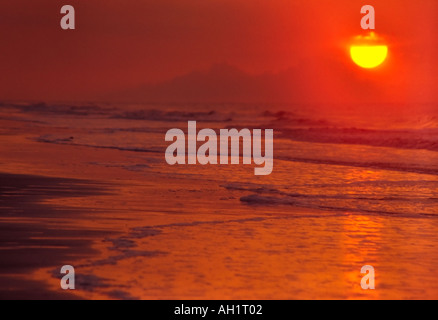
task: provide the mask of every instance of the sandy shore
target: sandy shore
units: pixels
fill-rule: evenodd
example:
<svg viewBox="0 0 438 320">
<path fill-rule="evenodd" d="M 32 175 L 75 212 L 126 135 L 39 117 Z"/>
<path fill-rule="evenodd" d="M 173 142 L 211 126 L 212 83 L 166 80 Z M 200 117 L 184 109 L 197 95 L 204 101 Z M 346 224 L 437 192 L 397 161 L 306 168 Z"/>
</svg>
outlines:
<svg viewBox="0 0 438 320">
<path fill-rule="evenodd" d="M 91 247 L 91 242 L 95 239 L 104 237 L 108 232 L 84 230 L 72 228 L 66 221 L 70 219 L 84 219 L 84 212 L 78 209 L 52 205 L 44 203 L 46 200 L 67 197 L 82 197 L 93 194 L 101 194 L 105 191 L 84 180 L 53 178 L 41 176 L 0 173 L 0 217 L 1 221 L 0 228 L 0 299 L 14 299 L 18 298 L 31 299 L 66 299 L 73 298 L 71 292 L 61 290 L 55 291 L 47 291 L 47 282 L 32 280 L 30 276 L 36 269 L 65 265 L 70 260 L 84 257 L 97 253 Z"/>
<path fill-rule="evenodd" d="M 435 268 L 438 262 L 438 223 L 434 216 L 421 216 L 354 212 L 345 210 L 318 210 L 296 206 L 293 200 L 267 203 L 259 200 L 275 198 L 278 192 L 242 181 L 254 181 L 252 170 L 244 170 L 239 167 L 198 167 L 195 173 L 191 168 L 179 168 L 178 172 L 163 165 L 162 153 L 141 153 L 81 146 L 37 142 L 32 138 L 52 131 L 69 137 L 77 134 L 68 128 L 48 128 L 12 121 L 0 121 L 2 125 L 0 163 L 2 170 L 0 177 L 0 298 L 51 299 L 101 299 L 325 299 L 437 299 L 438 293 Z M 77 273 L 77 289 L 72 293 L 59 288 L 59 268 L 65 264 L 75 265 Z M 360 269 L 365 263 L 376 267 L 377 290 L 362 290 Z M 296 164 L 276 161 L 276 170 L 290 174 L 291 170 L 313 172 L 320 169 L 318 164 Z M 354 174 L 372 177 L 382 172 L 354 169 Z M 276 174 L 268 178 L 275 184 Z M 262 197 L 265 191 L 270 197 Z M 251 203 L 247 199 L 259 199 Z"/>
</svg>

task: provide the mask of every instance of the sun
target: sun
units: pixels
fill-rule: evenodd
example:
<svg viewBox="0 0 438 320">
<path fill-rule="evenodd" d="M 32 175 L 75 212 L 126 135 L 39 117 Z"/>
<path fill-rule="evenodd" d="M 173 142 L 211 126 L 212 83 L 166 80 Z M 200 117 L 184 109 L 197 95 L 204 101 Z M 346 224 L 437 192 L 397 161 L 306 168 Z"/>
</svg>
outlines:
<svg viewBox="0 0 438 320">
<path fill-rule="evenodd" d="M 369 69 L 374 68 L 382 64 L 385 60 L 387 56 L 388 52 L 388 47 L 384 45 L 371 46 L 364 45 L 360 46 L 350 46 L 350 54 L 353 61 L 360 67 Z"/>
<path fill-rule="evenodd" d="M 369 35 L 365 36 L 360 36 L 356 37 L 354 43 L 350 45 L 350 54 L 351 58 L 355 64 L 363 68 L 370 69 L 375 68 L 382 64 L 386 60 L 388 53 L 388 47 L 373 31 Z"/>
</svg>

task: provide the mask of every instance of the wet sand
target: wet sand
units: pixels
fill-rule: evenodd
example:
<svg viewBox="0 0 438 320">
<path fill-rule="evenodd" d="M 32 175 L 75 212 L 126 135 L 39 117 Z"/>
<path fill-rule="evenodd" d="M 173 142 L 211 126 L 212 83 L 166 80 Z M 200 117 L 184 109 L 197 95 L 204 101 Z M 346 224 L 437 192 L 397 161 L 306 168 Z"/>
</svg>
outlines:
<svg viewBox="0 0 438 320">
<path fill-rule="evenodd" d="M 67 197 L 81 197 L 102 194 L 106 190 L 89 181 L 46 177 L 42 176 L 0 173 L 0 244 L 0 299 L 63 299 L 78 298 L 67 291 L 60 290 L 54 291 L 48 291 L 46 280 L 37 281 L 29 277 L 35 269 L 66 265 L 69 260 L 81 258 L 98 253 L 91 248 L 92 241 L 103 237 L 109 233 L 97 230 L 90 231 L 69 226 L 67 220 L 84 219 L 84 212 L 67 206 L 55 206 L 44 203 L 46 200 Z"/>
</svg>

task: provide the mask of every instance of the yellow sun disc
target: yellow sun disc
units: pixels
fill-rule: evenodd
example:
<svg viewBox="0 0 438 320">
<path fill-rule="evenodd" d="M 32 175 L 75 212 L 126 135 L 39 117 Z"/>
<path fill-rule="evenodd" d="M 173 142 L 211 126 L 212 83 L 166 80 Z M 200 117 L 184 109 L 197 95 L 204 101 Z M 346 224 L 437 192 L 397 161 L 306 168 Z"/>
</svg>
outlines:
<svg viewBox="0 0 438 320">
<path fill-rule="evenodd" d="M 354 45 L 350 47 L 350 54 L 353 61 L 359 66 L 363 68 L 374 68 L 378 66 L 384 62 L 387 56 L 388 52 L 388 47 L 385 45 Z"/>
</svg>

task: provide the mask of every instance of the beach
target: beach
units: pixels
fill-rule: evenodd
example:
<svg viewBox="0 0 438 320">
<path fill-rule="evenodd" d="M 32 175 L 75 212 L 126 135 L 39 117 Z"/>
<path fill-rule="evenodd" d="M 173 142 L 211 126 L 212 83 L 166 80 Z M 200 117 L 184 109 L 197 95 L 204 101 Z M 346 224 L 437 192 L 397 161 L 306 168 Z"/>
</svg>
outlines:
<svg viewBox="0 0 438 320">
<path fill-rule="evenodd" d="M 112 299 L 438 299 L 438 274 L 435 269 L 438 262 L 438 152 L 436 108 L 430 107 L 422 113 L 385 116 L 371 115 L 355 118 L 348 112 L 334 116 L 327 112 L 287 106 L 180 105 L 47 103 L 3 103 L 0 107 L 0 239 L 0 298 Z M 168 165 L 165 161 L 165 133 L 172 128 L 186 128 L 189 120 L 196 120 L 200 128 L 272 128 L 274 132 L 274 167 L 271 175 L 255 176 L 252 165 Z M 59 286 L 62 265 L 74 265 L 76 274 L 76 290 L 63 291 Z M 376 273 L 376 290 L 364 290 L 360 287 L 363 265 L 373 265 Z"/>
</svg>

